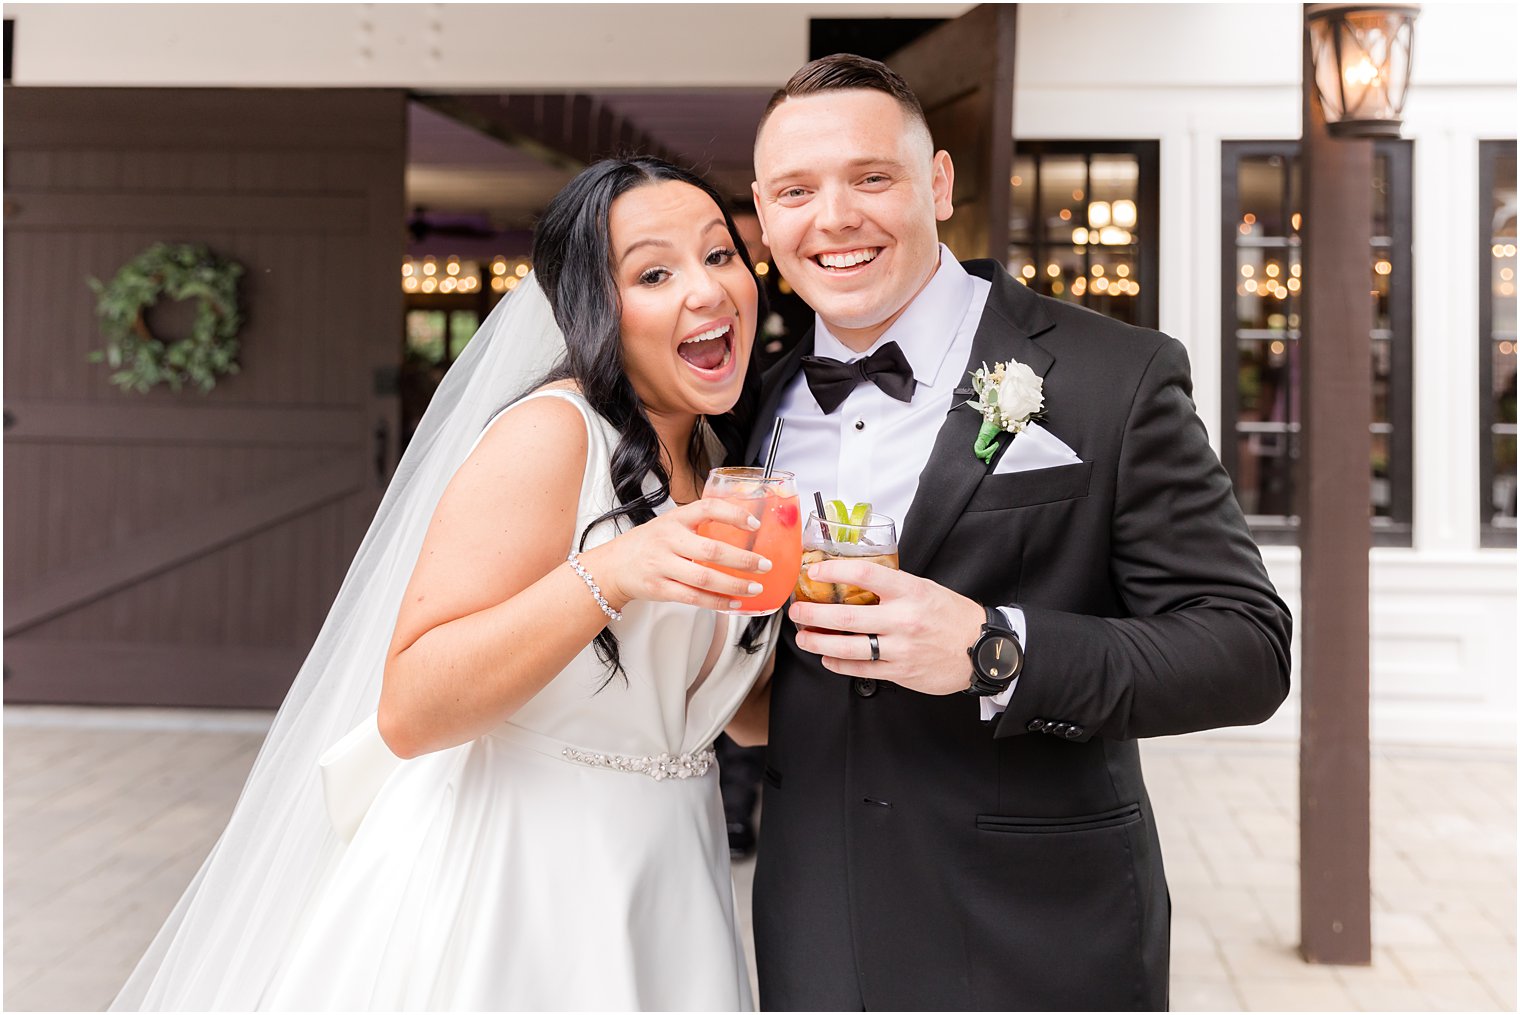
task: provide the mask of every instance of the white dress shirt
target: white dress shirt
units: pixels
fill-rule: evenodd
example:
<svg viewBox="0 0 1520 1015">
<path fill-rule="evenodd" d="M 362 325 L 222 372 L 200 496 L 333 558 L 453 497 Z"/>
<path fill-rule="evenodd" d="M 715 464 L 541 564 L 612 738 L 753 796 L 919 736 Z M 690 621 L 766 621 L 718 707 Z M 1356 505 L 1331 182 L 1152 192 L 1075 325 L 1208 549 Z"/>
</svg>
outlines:
<svg viewBox="0 0 1520 1015">
<path fill-rule="evenodd" d="M 776 412 L 787 420 L 777 455 L 777 467 L 795 474 L 804 513 L 813 507 L 813 492 L 850 504 L 869 501 L 874 511 L 896 520 L 900 539 L 904 538 L 903 525 L 956 388 L 969 385 L 969 376 L 963 373 L 991 288 L 990 283 L 967 273 L 945 246 L 941 245 L 939 266 L 923 290 L 865 353 L 854 353 L 829 331 L 823 319 L 815 315 L 813 354 L 849 362 L 873 353 L 887 342 L 897 342 L 912 368 L 916 384 L 911 402 L 899 402 L 868 381 L 858 384 L 833 414 L 822 413 L 800 369 L 782 395 Z M 983 720 L 990 720 L 1005 708 L 1017 681 L 1000 695 L 980 699 Z M 1001 609 L 1023 645 L 1025 636 L 1024 612 L 1014 606 Z"/>
</svg>

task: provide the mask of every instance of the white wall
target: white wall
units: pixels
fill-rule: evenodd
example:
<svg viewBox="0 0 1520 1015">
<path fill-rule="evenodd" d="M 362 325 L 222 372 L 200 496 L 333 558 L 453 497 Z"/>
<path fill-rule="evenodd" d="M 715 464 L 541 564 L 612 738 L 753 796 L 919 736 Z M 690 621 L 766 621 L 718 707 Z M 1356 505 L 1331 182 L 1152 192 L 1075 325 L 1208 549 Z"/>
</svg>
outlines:
<svg viewBox="0 0 1520 1015">
<path fill-rule="evenodd" d="M 1411 549 L 1378 548 L 1372 554 L 1373 731 L 1382 740 L 1514 742 L 1516 731 L 1516 553 L 1478 547 L 1478 139 L 1516 136 L 1516 7 L 1440 3 L 1425 5 L 1415 26 L 1414 69 L 1404 132 L 1415 144 L 1415 534 Z M 1160 139 L 1161 143 L 1161 327 L 1190 348 L 1199 411 L 1218 443 L 1220 412 L 1220 142 L 1232 139 L 1291 139 L 1300 136 L 1301 8 L 1296 4 L 1142 5 L 1025 5 L 1019 11 L 1014 127 L 1020 137 Z M 1299 557 L 1296 548 L 1266 547 L 1263 555 L 1282 595 L 1299 616 Z M 1298 688 L 1273 721 L 1249 735 L 1296 736 Z M 1295 665 L 1295 684 L 1310 678 Z"/>
<path fill-rule="evenodd" d="M 13 81 L 23 85 L 338 86 L 501 91 L 640 87 L 776 87 L 806 59 L 810 17 L 862 16 L 862 7 L 848 4 L 453 4 L 240 4 L 6 5 L 6 17 L 16 19 Z M 972 5 L 911 3 L 890 7 L 894 17 L 954 17 Z"/>
<path fill-rule="evenodd" d="M 495 90 L 774 86 L 805 56 L 808 19 L 815 16 L 955 16 L 970 4 L 417 5 L 12 5 L 4 13 L 16 21 L 13 79 L 17 85 L 372 86 Z M 1515 741 L 1515 551 L 1478 549 L 1477 141 L 1516 135 L 1516 10 L 1514 6 L 1426 3 L 1416 27 L 1414 73 L 1404 135 L 1415 140 L 1415 528 L 1413 548 L 1373 552 L 1374 731 L 1385 739 Z M 1295 138 L 1299 135 L 1300 5 L 1292 4 L 1023 4 L 1019 11 L 1015 131 L 1027 138 L 1152 138 L 1161 140 L 1161 327 L 1188 344 L 1200 413 L 1217 437 L 1220 409 L 1220 142 L 1229 139 Z M 1286 600 L 1298 606 L 1298 551 L 1270 546 L 1263 555 Z M 1291 737 L 1296 728 L 1296 699 L 1264 731 Z"/>
</svg>

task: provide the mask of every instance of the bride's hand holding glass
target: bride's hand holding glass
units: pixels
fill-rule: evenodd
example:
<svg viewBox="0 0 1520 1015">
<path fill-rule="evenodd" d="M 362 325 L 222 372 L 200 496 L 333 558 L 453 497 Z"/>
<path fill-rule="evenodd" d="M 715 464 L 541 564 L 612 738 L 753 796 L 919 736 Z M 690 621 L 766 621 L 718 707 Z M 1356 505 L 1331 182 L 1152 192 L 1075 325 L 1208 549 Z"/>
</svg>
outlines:
<svg viewBox="0 0 1520 1015">
<path fill-rule="evenodd" d="M 752 531 L 761 523 L 736 501 L 709 497 L 675 508 L 579 555 L 582 562 L 598 582 L 611 607 L 619 611 L 632 600 L 647 600 L 682 603 L 712 610 L 739 610 L 739 600 L 759 593 L 759 577 L 771 571 L 771 563 L 761 555 L 698 533 L 698 528 L 708 523 Z M 715 566 L 757 576 L 747 580 L 715 570 Z"/>
</svg>

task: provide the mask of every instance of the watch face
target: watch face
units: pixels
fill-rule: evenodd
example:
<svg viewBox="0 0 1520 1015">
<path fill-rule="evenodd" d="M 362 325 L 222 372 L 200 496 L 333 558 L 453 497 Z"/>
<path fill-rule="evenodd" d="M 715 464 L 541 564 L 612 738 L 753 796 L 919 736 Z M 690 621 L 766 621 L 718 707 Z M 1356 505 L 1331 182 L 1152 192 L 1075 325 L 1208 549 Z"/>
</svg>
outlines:
<svg viewBox="0 0 1520 1015">
<path fill-rule="evenodd" d="M 1003 681 L 1010 679 L 1017 673 L 1020 660 L 1020 648 L 1014 640 L 1000 636 L 986 638 L 977 649 L 975 662 L 979 671 L 986 676 L 994 680 Z"/>
</svg>

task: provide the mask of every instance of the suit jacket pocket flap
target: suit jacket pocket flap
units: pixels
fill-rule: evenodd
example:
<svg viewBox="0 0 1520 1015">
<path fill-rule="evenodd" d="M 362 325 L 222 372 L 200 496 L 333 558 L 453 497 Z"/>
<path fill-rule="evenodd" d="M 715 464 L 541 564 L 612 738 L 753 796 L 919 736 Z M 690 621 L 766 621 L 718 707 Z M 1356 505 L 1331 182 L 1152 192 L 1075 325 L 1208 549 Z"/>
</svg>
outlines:
<svg viewBox="0 0 1520 1015">
<path fill-rule="evenodd" d="M 976 816 L 976 825 L 979 830 L 1009 833 L 1036 834 L 1088 831 L 1125 825 L 1140 820 L 1141 811 L 1139 803 L 1133 803 L 1103 813 L 1065 817 L 1031 817 L 980 815 Z"/>
<path fill-rule="evenodd" d="M 996 510 L 1056 502 L 1084 497 L 1088 494 L 1093 467 L 1093 462 L 1083 462 L 1076 464 L 997 475 L 989 475 L 982 479 L 965 510 L 969 512 Z"/>
</svg>

